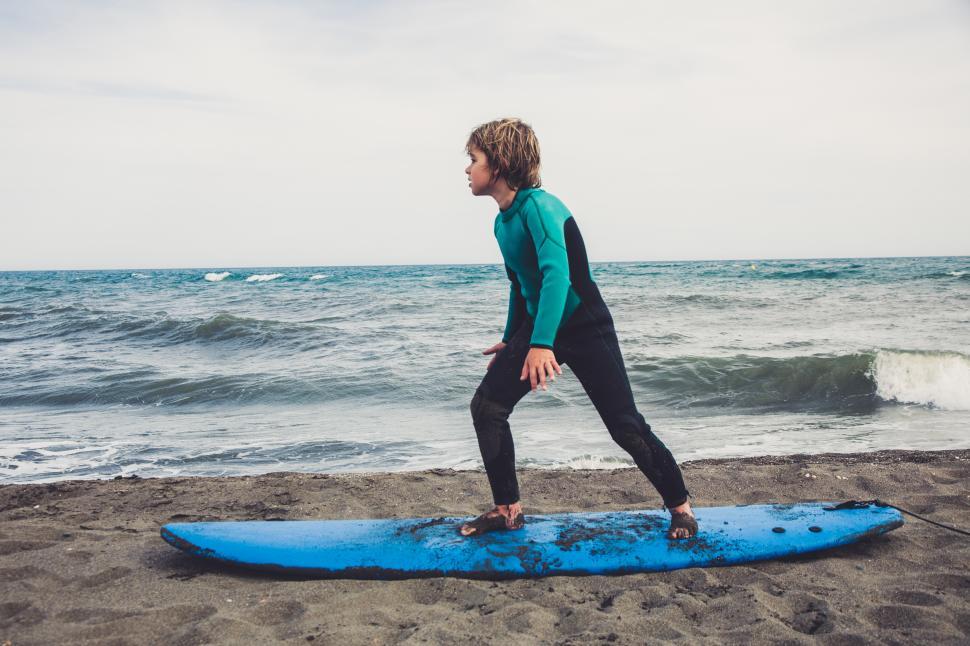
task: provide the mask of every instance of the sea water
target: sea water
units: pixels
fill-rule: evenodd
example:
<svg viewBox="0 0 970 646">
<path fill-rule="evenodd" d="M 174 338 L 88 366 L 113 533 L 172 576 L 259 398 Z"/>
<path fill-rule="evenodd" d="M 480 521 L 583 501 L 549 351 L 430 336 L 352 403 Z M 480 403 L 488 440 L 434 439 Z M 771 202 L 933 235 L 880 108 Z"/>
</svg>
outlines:
<svg viewBox="0 0 970 646">
<path fill-rule="evenodd" d="M 482 351 L 502 339 L 510 284 L 501 265 L 211 268 L 157 270 L 0 272 L 0 482 L 31 482 L 137 474 L 141 476 L 253 474 L 274 471 L 392 471 L 434 468 L 482 468 L 468 405 L 489 361 Z M 749 455 L 970 447 L 970 257 L 593 263 L 592 272 L 612 313 L 638 408 L 678 460 Z M 612 439 L 573 373 L 566 367 L 548 390 L 526 395 L 510 417 L 519 467 L 612 468 L 634 464 Z"/>
</svg>

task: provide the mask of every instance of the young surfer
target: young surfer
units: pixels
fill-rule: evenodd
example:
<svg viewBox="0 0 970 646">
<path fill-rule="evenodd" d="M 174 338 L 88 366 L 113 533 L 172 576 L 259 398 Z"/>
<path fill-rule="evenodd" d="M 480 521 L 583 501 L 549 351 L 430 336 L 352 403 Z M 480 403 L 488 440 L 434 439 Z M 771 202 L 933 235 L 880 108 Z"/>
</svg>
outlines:
<svg viewBox="0 0 970 646">
<path fill-rule="evenodd" d="M 660 494 L 671 516 L 668 538 L 691 538 L 698 530 L 680 469 L 672 455 L 637 410 L 616 337 L 613 319 L 591 274 L 582 237 L 573 216 L 559 199 L 540 188 L 538 141 L 530 126 L 517 119 L 506 118 L 482 124 L 471 133 L 465 147 L 471 161 L 465 170 L 473 196 L 492 196 L 500 207 L 493 226 L 511 283 L 507 321 L 502 341 L 482 352 L 493 356 L 471 402 L 471 415 L 496 507 L 458 529 L 466 537 L 497 529 L 519 529 L 525 524 L 516 476 L 514 449 L 508 418 L 519 399 L 562 374 L 560 364 L 570 365 L 614 439 L 628 453 Z"/>
</svg>

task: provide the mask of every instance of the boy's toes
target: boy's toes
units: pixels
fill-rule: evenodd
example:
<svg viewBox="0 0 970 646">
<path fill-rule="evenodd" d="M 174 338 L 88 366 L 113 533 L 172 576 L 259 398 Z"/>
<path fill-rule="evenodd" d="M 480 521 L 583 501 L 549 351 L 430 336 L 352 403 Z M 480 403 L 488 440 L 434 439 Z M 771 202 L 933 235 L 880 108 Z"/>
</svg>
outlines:
<svg viewBox="0 0 970 646">
<path fill-rule="evenodd" d="M 698 527 L 694 516 L 685 512 L 672 512 L 671 523 L 667 535 L 670 539 L 685 539 L 693 537 L 698 532 Z"/>
<path fill-rule="evenodd" d="M 473 520 L 460 526 L 459 533 L 464 536 L 478 535 L 492 530 L 501 528 L 505 523 L 504 517 L 495 510 L 484 513 Z"/>
</svg>

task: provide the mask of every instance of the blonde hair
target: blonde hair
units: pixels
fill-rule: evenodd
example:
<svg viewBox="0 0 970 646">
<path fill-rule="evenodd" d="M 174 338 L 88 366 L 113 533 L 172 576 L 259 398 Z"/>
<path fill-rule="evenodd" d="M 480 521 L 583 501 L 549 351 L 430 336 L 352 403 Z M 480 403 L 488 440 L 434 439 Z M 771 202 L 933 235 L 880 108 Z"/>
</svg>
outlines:
<svg viewBox="0 0 970 646">
<path fill-rule="evenodd" d="M 541 186 L 540 172 L 540 152 L 537 138 L 531 126 L 516 118 L 503 118 L 479 125 L 471 132 L 465 147 L 465 152 L 470 152 L 471 147 L 475 146 L 483 152 L 490 168 L 506 181 L 513 191 L 528 187 L 533 188 Z"/>
</svg>

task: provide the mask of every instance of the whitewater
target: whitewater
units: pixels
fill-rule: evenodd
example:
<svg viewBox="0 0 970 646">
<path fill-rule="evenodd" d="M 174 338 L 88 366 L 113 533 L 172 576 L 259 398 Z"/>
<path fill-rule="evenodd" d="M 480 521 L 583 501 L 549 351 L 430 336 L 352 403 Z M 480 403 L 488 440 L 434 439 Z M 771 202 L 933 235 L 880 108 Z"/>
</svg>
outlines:
<svg viewBox="0 0 970 646">
<path fill-rule="evenodd" d="M 482 468 L 468 405 L 490 358 L 480 353 L 502 338 L 509 285 L 501 264 L 349 267 L 217 267 L 100 271 L 0 272 L 0 482 L 30 482 L 123 475 L 218 475 L 292 471 L 393 471 L 439 467 Z M 679 461 L 712 457 L 877 450 L 967 448 L 970 441 L 970 257 L 593 263 L 592 272 L 613 315 L 634 395 L 641 412 Z M 511 417 L 518 466 L 544 468 L 614 468 L 634 464 L 613 441 L 567 365 L 549 391 L 526 395 Z"/>
</svg>

